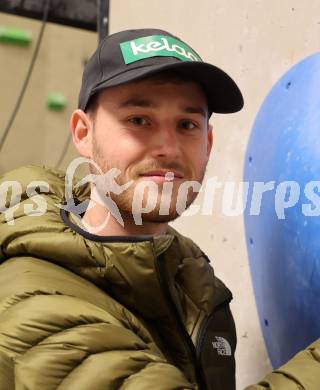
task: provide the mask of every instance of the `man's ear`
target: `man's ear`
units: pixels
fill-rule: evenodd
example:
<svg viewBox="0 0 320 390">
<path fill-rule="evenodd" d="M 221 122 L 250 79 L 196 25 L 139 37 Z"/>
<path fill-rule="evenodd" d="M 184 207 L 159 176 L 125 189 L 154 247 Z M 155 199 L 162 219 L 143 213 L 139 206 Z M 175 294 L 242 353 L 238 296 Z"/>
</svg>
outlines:
<svg viewBox="0 0 320 390">
<path fill-rule="evenodd" d="M 209 123 L 208 123 L 207 140 L 207 157 L 209 158 L 212 149 L 213 141 L 213 131 L 212 133 L 213 126 Z"/>
<path fill-rule="evenodd" d="M 92 156 L 92 142 L 93 124 L 93 120 L 83 110 L 77 109 L 72 113 L 69 124 L 69 127 L 72 134 L 73 142 L 80 155 L 84 157 L 91 158 Z"/>
</svg>

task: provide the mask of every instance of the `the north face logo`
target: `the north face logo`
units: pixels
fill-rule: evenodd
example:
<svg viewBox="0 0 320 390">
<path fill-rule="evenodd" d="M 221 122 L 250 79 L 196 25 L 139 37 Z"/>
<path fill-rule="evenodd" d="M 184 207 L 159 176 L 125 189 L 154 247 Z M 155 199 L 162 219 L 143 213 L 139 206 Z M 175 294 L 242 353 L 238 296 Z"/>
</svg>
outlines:
<svg viewBox="0 0 320 390">
<path fill-rule="evenodd" d="M 215 336 L 215 341 L 212 342 L 213 348 L 217 350 L 218 355 L 223 356 L 230 356 L 232 355 L 232 351 L 231 347 L 229 343 L 225 338 L 217 336 Z"/>
</svg>

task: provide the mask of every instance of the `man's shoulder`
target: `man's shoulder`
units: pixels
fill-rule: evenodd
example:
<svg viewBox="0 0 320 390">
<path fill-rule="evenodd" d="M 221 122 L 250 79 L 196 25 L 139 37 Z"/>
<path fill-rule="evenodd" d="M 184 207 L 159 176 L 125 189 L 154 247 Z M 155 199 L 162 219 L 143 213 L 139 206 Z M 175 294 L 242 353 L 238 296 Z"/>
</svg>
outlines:
<svg viewBox="0 0 320 390">
<path fill-rule="evenodd" d="M 106 292 L 88 280 L 65 268 L 51 262 L 41 259 L 29 256 L 21 256 L 12 258 L 0 264 L 0 307 L 7 308 L 18 303 L 25 303 L 29 298 L 42 297 L 59 296 L 63 301 L 64 297 L 72 297 L 82 303 L 85 313 L 86 307 L 95 307 L 100 310 L 107 312 L 113 317 L 121 321 L 126 320 L 130 317 L 123 305 L 116 301 Z"/>
<path fill-rule="evenodd" d="M 83 198 L 87 198 L 89 194 L 89 185 L 82 185 L 79 189 L 75 184 L 86 174 L 81 167 L 81 162 L 79 162 L 73 167 L 72 167 L 65 172 L 55 168 L 43 165 L 28 165 L 19 167 L 0 175 L 0 183 L 3 191 L 17 184 L 22 196 L 35 187 L 41 185 L 47 187 L 41 191 L 50 195 L 55 195 L 59 198 L 63 199 L 65 196 L 66 186 L 70 185 L 71 191 L 75 191 L 80 200 Z"/>
<path fill-rule="evenodd" d="M 28 185 L 31 182 L 37 180 L 59 180 L 64 179 L 65 174 L 61 171 L 44 165 L 26 165 L 11 170 L 7 172 L 2 174 L 0 177 L 1 182 L 8 181 L 18 181 L 22 184 Z"/>
</svg>

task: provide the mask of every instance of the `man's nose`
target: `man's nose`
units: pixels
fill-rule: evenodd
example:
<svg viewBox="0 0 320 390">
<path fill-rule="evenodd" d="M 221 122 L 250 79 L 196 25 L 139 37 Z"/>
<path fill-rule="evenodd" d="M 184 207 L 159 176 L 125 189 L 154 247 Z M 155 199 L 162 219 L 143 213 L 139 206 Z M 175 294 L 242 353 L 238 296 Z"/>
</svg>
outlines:
<svg viewBox="0 0 320 390">
<path fill-rule="evenodd" d="M 153 137 L 152 150 L 152 156 L 159 158 L 164 158 L 175 159 L 179 157 L 181 152 L 181 140 L 179 139 L 179 135 L 174 127 L 169 126 L 165 126 L 158 129 L 155 133 Z"/>
</svg>

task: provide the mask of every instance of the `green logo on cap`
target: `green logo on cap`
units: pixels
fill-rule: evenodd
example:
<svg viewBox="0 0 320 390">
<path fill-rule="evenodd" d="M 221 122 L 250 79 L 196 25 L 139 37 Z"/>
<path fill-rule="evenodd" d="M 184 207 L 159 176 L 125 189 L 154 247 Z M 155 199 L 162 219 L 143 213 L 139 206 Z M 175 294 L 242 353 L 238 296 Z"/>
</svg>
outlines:
<svg viewBox="0 0 320 390">
<path fill-rule="evenodd" d="M 125 63 L 129 64 L 142 59 L 158 56 L 175 57 L 183 61 L 202 61 L 202 59 L 186 44 L 181 41 L 169 36 L 159 35 L 154 35 L 152 36 L 144 37 L 121 43 L 120 46 Z"/>
</svg>

